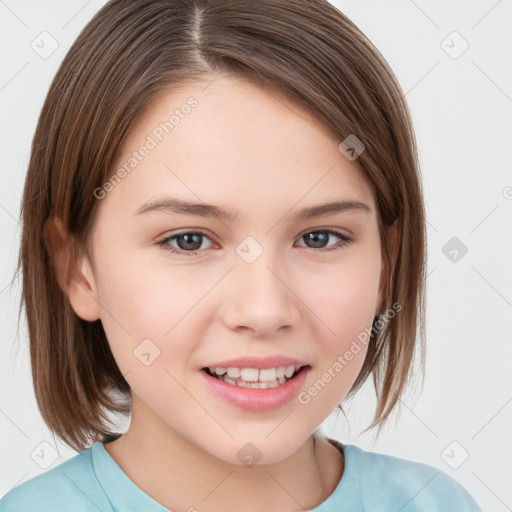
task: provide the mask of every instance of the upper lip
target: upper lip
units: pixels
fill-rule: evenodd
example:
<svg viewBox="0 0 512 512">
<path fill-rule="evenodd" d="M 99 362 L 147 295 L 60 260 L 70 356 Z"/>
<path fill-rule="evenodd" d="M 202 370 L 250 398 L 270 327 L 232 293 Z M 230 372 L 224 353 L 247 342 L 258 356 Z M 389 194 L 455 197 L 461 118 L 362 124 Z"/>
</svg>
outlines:
<svg viewBox="0 0 512 512">
<path fill-rule="evenodd" d="M 219 361 L 209 364 L 204 368 L 215 368 L 219 367 L 226 368 L 234 367 L 239 368 L 250 368 L 259 369 L 276 368 L 282 366 L 305 366 L 309 363 L 294 358 L 278 355 L 272 355 L 274 356 L 261 357 L 245 356 L 234 359 Z"/>
</svg>

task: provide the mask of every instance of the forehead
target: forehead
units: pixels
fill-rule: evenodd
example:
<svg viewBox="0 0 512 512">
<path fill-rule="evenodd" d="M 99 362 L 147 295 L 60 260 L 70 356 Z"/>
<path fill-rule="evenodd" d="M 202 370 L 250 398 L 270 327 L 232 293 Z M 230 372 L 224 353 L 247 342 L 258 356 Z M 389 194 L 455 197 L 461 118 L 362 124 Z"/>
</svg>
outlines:
<svg viewBox="0 0 512 512">
<path fill-rule="evenodd" d="M 231 77 L 220 77 L 212 80 L 189 83 L 176 90 L 162 93 L 147 106 L 131 129 L 117 156 L 112 173 L 124 168 L 123 176 L 107 195 L 108 203 L 116 202 L 119 208 L 131 208 L 132 213 L 145 201 L 167 194 L 190 200 L 220 203 L 243 213 L 249 207 L 258 210 L 299 203 L 304 206 L 319 198 L 341 198 L 364 201 L 374 209 L 373 193 L 354 162 L 349 161 L 338 149 L 339 142 L 312 116 L 290 101 L 270 93 L 247 81 Z"/>
</svg>

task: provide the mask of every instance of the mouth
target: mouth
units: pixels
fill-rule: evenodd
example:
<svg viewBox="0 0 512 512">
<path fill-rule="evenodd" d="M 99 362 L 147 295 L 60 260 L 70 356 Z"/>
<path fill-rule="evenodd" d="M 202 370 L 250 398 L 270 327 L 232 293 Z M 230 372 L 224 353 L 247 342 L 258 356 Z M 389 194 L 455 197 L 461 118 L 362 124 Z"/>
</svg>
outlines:
<svg viewBox="0 0 512 512">
<path fill-rule="evenodd" d="M 262 369 L 260 370 L 252 368 L 211 368 L 205 367 L 201 370 L 211 377 L 230 385 L 238 387 L 253 389 L 266 389 L 279 387 L 297 378 L 297 376 L 307 371 L 310 367 L 310 364 L 301 366 L 283 366 L 275 368 Z"/>
</svg>

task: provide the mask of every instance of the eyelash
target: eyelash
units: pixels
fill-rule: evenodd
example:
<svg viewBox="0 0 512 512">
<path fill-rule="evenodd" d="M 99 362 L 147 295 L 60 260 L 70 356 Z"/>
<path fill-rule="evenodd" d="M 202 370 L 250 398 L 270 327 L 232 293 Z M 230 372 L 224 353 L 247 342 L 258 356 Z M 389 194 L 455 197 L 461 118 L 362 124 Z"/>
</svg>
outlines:
<svg viewBox="0 0 512 512">
<path fill-rule="evenodd" d="M 177 250 L 168 244 L 169 242 L 183 235 L 201 235 L 209 239 L 211 238 L 207 234 L 200 231 L 186 231 L 170 236 L 168 236 L 156 242 L 156 245 L 173 254 L 183 254 L 187 256 L 192 256 L 197 254 L 201 250 L 191 251 Z M 330 235 L 333 235 L 341 239 L 342 243 L 336 246 L 325 248 L 309 248 L 316 252 L 326 252 L 340 249 L 354 241 L 354 239 L 337 230 L 329 229 L 320 229 L 309 231 L 298 237 L 300 239 L 311 233 L 326 233 Z"/>
</svg>

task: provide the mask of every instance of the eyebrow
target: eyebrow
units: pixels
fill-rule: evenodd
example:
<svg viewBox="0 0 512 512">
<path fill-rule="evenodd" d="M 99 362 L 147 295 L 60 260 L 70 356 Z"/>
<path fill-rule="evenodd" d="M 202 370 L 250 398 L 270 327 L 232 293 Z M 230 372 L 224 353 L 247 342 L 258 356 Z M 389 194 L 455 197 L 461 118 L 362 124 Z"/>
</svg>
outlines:
<svg viewBox="0 0 512 512">
<path fill-rule="evenodd" d="M 238 210 L 233 210 L 229 211 L 219 206 L 203 203 L 194 203 L 171 197 L 160 198 L 148 202 L 139 207 L 133 215 L 141 215 L 154 212 L 159 212 L 170 213 L 193 216 L 212 217 L 230 222 L 234 222 L 238 216 Z M 307 207 L 297 212 L 294 217 L 299 220 L 303 220 L 331 215 L 348 211 L 357 211 L 370 213 L 371 209 L 368 205 L 360 201 L 354 200 L 340 200 Z"/>
</svg>

